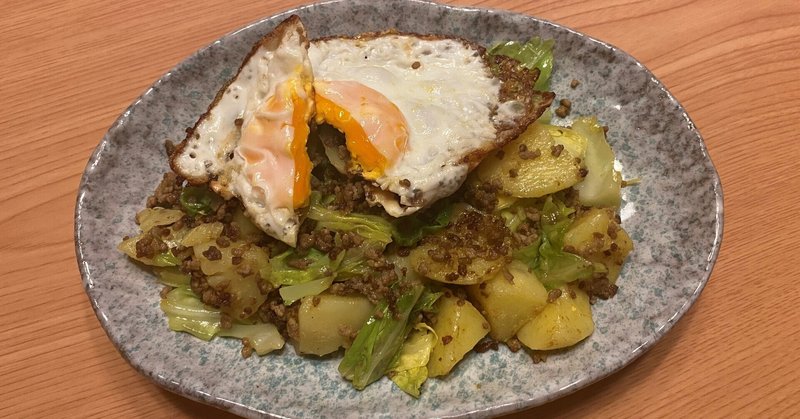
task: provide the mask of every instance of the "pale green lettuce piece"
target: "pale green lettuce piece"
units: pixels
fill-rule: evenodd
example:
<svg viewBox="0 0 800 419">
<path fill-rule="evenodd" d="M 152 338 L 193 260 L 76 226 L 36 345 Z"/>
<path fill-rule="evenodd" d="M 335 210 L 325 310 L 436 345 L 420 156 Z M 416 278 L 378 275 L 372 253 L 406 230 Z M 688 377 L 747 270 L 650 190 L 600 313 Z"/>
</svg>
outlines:
<svg viewBox="0 0 800 419">
<path fill-rule="evenodd" d="M 267 323 L 258 323 L 250 325 L 240 324 L 233 324 L 230 329 L 222 329 L 218 332 L 218 336 L 231 337 L 248 340 L 249 344 L 255 351 L 258 355 L 262 356 L 268 353 L 282 348 L 285 342 L 275 325 Z"/>
<path fill-rule="evenodd" d="M 432 351 L 437 339 L 436 333 L 430 327 L 423 323 L 419 323 L 409 335 L 400 352 L 395 362 L 387 374 L 392 381 L 403 391 L 415 397 L 420 397 L 420 388 L 428 377 L 428 372 L 427 365 Z"/>
<path fill-rule="evenodd" d="M 391 312 L 386 301 L 380 302 L 376 310 L 382 314 L 371 316 L 366 323 L 359 331 L 352 345 L 347 349 L 338 369 L 340 373 L 345 379 L 350 380 L 356 389 L 362 390 L 368 385 L 382 377 L 388 370 L 401 348 L 410 329 L 408 322 L 414 308 L 424 288 L 421 284 L 414 284 L 408 291 L 398 298 L 396 305 L 396 313 Z"/>
<path fill-rule="evenodd" d="M 392 241 L 392 224 L 384 218 L 378 216 L 361 214 L 354 213 L 346 214 L 340 211 L 332 210 L 324 207 L 319 201 L 318 195 L 314 194 L 311 199 L 311 203 L 308 210 L 307 217 L 317 222 L 317 228 L 327 228 L 331 230 L 344 231 L 351 231 L 356 233 L 368 240 L 378 242 L 386 245 Z"/>
<path fill-rule="evenodd" d="M 296 285 L 284 286 L 279 289 L 279 293 L 284 301 L 284 305 L 290 305 L 301 298 L 307 296 L 317 295 L 328 289 L 332 283 L 334 278 L 332 275 L 327 277 L 318 279 Z"/>
<path fill-rule="evenodd" d="M 195 336 L 204 340 L 210 340 L 220 329 L 221 314 L 219 310 L 205 305 L 189 288 L 183 287 L 172 289 L 161 301 L 160 306 L 163 312 L 167 315 L 169 328 L 174 331 L 180 331 L 187 332 Z"/>
<path fill-rule="evenodd" d="M 537 90 L 544 91 L 549 90 L 549 83 L 554 64 L 553 51 L 554 42 L 552 39 L 548 40 L 543 40 L 537 36 L 524 43 L 513 41 L 506 42 L 496 45 L 489 50 L 489 54 L 494 55 L 504 55 L 516 59 L 524 67 L 530 69 L 537 68 L 541 71 L 534 88 Z"/>
<path fill-rule="evenodd" d="M 573 122 L 572 130 L 585 137 L 588 141 L 584 162 L 587 170 L 587 176 L 573 188 L 578 191 L 579 199 L 582 205 L 598 207 L 619 207 L 621 200 L 621 190 L 622 179 L 620 173 L 614 169 L 614 153 L 607 141 L 604 130 L 595 117 L 582 117 Z"/>
</svg>

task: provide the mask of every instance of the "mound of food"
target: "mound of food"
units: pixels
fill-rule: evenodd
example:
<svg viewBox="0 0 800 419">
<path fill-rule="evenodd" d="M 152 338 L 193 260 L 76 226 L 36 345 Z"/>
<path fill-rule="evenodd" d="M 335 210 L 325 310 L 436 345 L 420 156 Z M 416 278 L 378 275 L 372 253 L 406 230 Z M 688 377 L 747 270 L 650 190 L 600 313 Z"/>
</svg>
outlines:
<svg viewBox="0 0 800 419">
<path fill-rule="evenodd" d="M 309 40 L 300 19 L 294 15 L 260 40 L 179 145 L 166 144 L 171 168 L 136 219 L 140 233 L 124 239 L 118 249 L 153 271 L 164 286 L 160 303 L 171 328 L 208 340 L 218 336 L 242 339 L 244 357 L 281 349 L 287 339 L 301 355 L 326 356 L 345 349 L 338 371 L 359 390 L 385 375 L 415 397 L 426 378 L 446 375 L 469 351 L 481 352 L 505 343 L 511 350 L 547 351 L 575 345 L 593 332 L 591 303 L 616 294 L 616 279 L 633 243 L 622 228 L 618 213 L 622 183 L 604 128 L 592 117 L 577 118 L 570 127 L 551 125 L 546 111 L 556 96 L 546 88 L 553 62 L 551 41 L 510 42 L 488 49 L 465 40 L 443 36 L 387 32 Z"/>
</svg>

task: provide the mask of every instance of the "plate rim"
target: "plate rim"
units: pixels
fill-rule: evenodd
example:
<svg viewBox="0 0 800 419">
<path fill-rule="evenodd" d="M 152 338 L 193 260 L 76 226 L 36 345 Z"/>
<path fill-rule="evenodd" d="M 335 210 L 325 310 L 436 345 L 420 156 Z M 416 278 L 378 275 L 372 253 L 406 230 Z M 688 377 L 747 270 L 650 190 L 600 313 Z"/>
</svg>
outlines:
<svg viewBox="0 0 800 419">
<path fill-rule="evenodd" d="M 686 110 L 665 85 L 649 68 L 630 54 L 608 42 L 603 41 L 561 24 L 525 13 L 499 9 L 441 4 L 427 0 L 399 0 L 435 9 L 444 9 L 458 13 L 483 13 L 525 17 L 556 29 L 568 32 L 606 49 L 631 61 L 642 69 L 663 93 L 671 104 L 675 105 L 679 114 L 687 123 L 687 128 L 698 142 L 705 162 L 709 163 L 715 200 L 714 237 L 703 275 L 697 286 L 685 300 L 683 305 L 656 331 L 623 359 L 598 374 L 581 378 L 567 386 L 538 397 L 517 400 L 508 403 L 445 416 L 449 418 L 507 414 L 545 404 L 587 387 L 627 367 L 662 339 L 695 303 L 710 279 L 721 249 L 724 229 L 724 196 L 720 175 L 709 153 L 706 142 Z M 259 19 L 228 32 L 183 58 L 143 91 L 112 123 L 90 156 L 80 178 L 74 212 L 74 239 L 76 259 L 86 295 L 105 333 L 123 359 L 139 373 L 162 388 L 178 395 L 246 417 L 264 416 L 278 418 L 288 418 L 277 413 L 265 411 L 171 382 L 165 377 L 155 376 L 143 366 L 132 361 L 118 336 L 111 333 L 109 321 L 92 294 L 93 279 L 88 269 L 83 247 L 82 220 L 85 211 L 84 196 L 88 188 L 87 184 L 110 141 L 128 120 L 133 109 L 173 76 L 187 61 L 196 59 L 216 44 L 271 20 L 279 20 L 303 10 L 339 4 L 369 4 L 370 0 L 328 0 L 296 7 Z"/>
</svg>

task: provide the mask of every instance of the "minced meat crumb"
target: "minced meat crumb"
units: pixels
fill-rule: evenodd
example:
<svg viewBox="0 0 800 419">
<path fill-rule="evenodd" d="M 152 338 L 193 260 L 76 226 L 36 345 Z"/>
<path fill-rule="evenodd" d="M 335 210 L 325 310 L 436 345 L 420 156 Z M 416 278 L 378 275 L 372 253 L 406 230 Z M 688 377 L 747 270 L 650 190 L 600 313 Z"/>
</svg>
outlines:
<svg viewBox="0 0 800 419">
<path fill-rule="evenodd" d="M 166 172 L 163 176 L 153 195 L 147 198 L 146 206 L 149 208 L 158 207 L 171 208 L 177 204 L 179 204 L 179 200 L 183 187 L 184 179 L 173 172 Z"/>
<path fill-rule="evenodd" d="M 507 347 L 513 352 L 518 352 L 521 348 L 522 350 L 522 345 L 520 341 L 516 338 L 510 338 L 506 343 Z"/>
</svg>

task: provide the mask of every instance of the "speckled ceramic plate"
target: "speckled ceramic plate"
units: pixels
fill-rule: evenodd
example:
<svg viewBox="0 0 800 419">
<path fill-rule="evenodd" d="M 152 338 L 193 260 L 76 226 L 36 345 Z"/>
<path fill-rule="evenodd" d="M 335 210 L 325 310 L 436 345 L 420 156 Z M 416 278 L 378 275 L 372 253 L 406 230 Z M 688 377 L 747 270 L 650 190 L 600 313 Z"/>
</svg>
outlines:
<svg viewBox="0 0 800 419">
<path fill-rule="evenodd" d="M 316 4 L 267 18 L 226 36 L 182 62 L 153 85 L 125 111 L 107 133 L 89 161 L 80 186 L 75 218 L 77 256 L 86 290 L 101 323 L 122 355 L 140 372 L 171 391 L 247 416 L 269 415 L 291 417 L 425 417 L 494 415 L 541 404 L 590 384 L 630 363 L 663 336 L 697 298 L 708 278 L 718 252 L 722 229 L 722 194 L 719 180 L 701 137 L 679 103 L 648 70 L 621 50 L 555 24 L 508 12 L 449 7 L 418 1 L 384 1 L 356 0 Z M 135 232 L 134 216 L 168 167 L 162 147 L 164 139 L 178 139 L 207 106 L 222 83 L 232 75 L 251 44 L 291 13 L 299 14 L 313 37 L 397 28 L 402 31 L 456 35 L 488 45 L 501 40 L 525 40 L 535 35 L 556 39 L 553 91 L 573 101 L 572 114 L 595 114 L 610 127 L 610 139 L 627 178 L 641 178 L 641 185 L 625 189 L 622 216 L 636 247 L 623 272 L 617 297 L 594 305 L 596 330 L 592 336 L 569 351 L 548 357 L 548 362 L 534 365 L 524 351 L 512 353 L 507 350 L 471 355 L 444 380 L 429 380 L 420 399 L 410 398 L 384 379 L 358 393 L 336 371 L 338 359 L 320 360 L 298 357 L 290 347 L 281 354 L 242 359 L 237 341 L 218 339 L 210 343 L 169 331 L 159 307 L 157 282 L 114 249 L 122 236 Z M 567 86 L 574 77 L 582 82 L 575 90 Z"/>
</svg>

